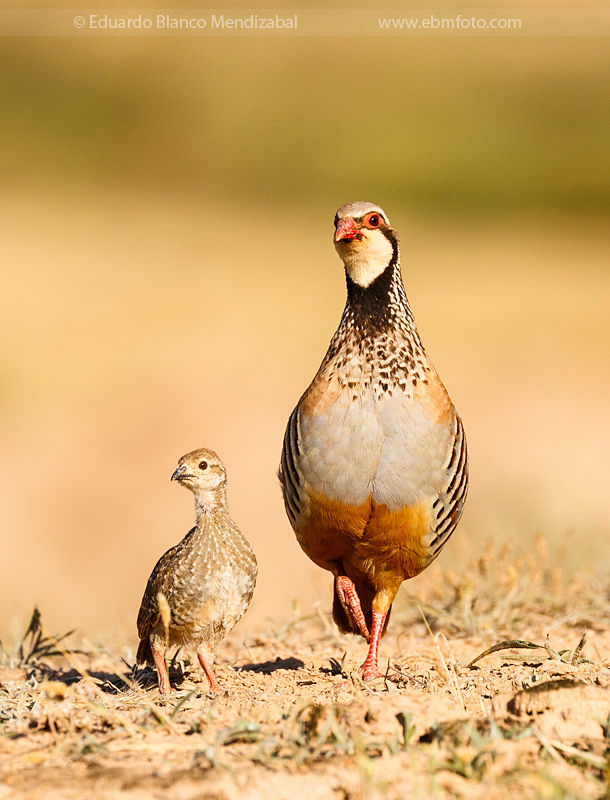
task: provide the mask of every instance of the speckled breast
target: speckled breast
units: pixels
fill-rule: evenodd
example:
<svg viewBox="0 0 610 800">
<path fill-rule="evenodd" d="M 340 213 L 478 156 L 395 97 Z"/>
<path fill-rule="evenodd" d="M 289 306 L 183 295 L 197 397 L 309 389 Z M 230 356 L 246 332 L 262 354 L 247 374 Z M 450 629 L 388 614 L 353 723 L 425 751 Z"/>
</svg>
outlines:
<svg viewBox="0 0 610 800">
<path fill-rule="evenodd" d="M 299 430 L 301 444 L 298 461 L 300 472 L 305 483 L 314 491 L 332 500 L 359 507 L 369 498 L 393 511 L 419 503 L 426 498 L 433 500 L 442 487 L 452 439 L 451 427 L 445 423 L 453 410 L 444 390 L 433 389 L 442 402 L 431 402 L 427 387 L 419 387 L 412 393 L 378 393 L 373 385 L 355 396 L 347 388 L 335 394 L 330 388 L 328 393 L 312 392 L 313 398 L 305 396 L 301 406 Z"/>
<path fill-rule="evenodd" d="M 442 383 L 431 368 L 425 383 L 417 381 L 410 391 L 383 390 L 372 380 L 365 388 L 342 386 L 336 377 L 326 381 L 319 375 L 302 399 L 293 436 L 297 443 L 292 449 L 299 478 L 299 508 L 293 523 L 300 544 L 312 560 L 327 568 L 357 545 L 359 550 L 364 542 L 387 553 L 388 559 L 403 559 L 405 576 L 415 575 L 429 564 L 437 519 L 435 503 L 443 495 L 448 483 L 448 471 L 455 435 L 455 413 Z"/>
</svg>

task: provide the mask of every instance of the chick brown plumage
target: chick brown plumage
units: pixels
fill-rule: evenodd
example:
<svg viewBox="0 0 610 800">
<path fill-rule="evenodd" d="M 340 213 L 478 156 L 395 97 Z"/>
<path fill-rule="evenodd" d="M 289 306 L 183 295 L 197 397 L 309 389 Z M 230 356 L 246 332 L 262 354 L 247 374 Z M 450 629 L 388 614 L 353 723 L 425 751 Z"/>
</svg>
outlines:
<svg viewBox="0 0 610 800">
<path fill-rule="evenodd" d="M 168 550 L 158 561 L 149 578 L 138 615 L 137 625 L 140 638 L 137 659 L 138 666 L 153 661 L 157 669 L 160 693 L 170 692 L 169 678 L 165 662 L 166 647 L 174 645 L 193 647 L 213 691 L 220 688 L 213 671 L 214 653 L 222 640 L 242 617 L 250 603 L 257 576 L 257 562 L 251 547 L 229 515 L 226 498 L 226 470 L 216 453 L 207 449 L 198 449 L 182 457 L 171 478 L 191 490 L 195 496 L 197 525 L 178 544 Z"/>
</svg>

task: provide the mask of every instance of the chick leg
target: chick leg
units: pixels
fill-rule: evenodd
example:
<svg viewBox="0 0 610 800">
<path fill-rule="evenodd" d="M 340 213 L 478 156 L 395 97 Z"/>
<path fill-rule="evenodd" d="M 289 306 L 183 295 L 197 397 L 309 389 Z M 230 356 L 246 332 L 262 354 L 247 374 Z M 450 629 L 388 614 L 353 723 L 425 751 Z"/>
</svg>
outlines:
<svg viewBox="0 0 610 800">
<path fill-rule="evenodd" d="M 206 651 L 200 648 L 197 652 L 198 660 L 208 679 L 210 686 L 210 691 L 219 691 L 221 688 L 217 680 L 213 670 L 213 657 Z"/>
<path fill-rule="evenodd" d="M 362 680 L 369 681 L 381 676 L 378 666 L 378 648 L 384 624 L 387 614 L 379 612 L 373 609 L 372 614 L 372 628 L 368 653 L 365 661 L 360 668 L 360 673 Z"/>
<path fill-rule="evenodd" d="M 353 581 L 347 575 L 337 575 L 335 581 L 335 589 L 340 601 L 353 628 L 357 629 L 366 640 L 369 641 L 369 633 L 358 595 Z"/>
<path fill-rule="evenodd" d="M 150 646 L 158 675 L 158 680 L 159 690 L 161 694 L 168 694 L 171 690 L 167 668 L 165 661 L 165 653 L 166 649 L 165 645 L 161 644 L 159 640 L 151 636 L 150 639 Z"/>
</svg>

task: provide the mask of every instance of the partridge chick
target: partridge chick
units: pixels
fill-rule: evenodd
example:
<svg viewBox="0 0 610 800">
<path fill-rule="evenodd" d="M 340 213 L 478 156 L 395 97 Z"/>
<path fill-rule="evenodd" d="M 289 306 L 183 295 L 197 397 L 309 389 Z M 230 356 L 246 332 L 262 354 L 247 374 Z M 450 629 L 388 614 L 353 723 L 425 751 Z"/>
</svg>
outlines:
<svg viewBox="0 0 610 800">
<path fill-rule="evenodd" d="M 176 545 L 167 551 L 158 561 L 148 581 L 139 612 L 137 624 L 140 641 L 137 656 L 138 666 L 154 661 L 158 673 L 159 689 L 163 695 L 171 691 L 165 660 L 166 647 L 174 645 L 196 647 L 198 659 L 208 679 L 212 692 L 220 688 L 213 670 L 214 654 L 221 641 L 242 617 L 250 603 L 257 576 L 257 562 L 251 547 L 229 515 L 226 497 L 226 470 L 215 452 L 205 449 L 198 449 L 182 457 L 171 478 L 192 491 L 195 496 L 196 526 Z"/>
<path fill-rule="evenodd" d="M 384 211 L 375 204 L 360 202 L 343 206 L 336 213 L 334 243 L 346 271 L 347 300 L 340 324 L 318 371 L 288 420 L 279 473 L 286 511 L 300 545 L 309 558 L 335 576 L 333 616 L 341 631 L 361 634 L 369 643 L 368 655 L 360 670 L 364 681 L 378 677 L 378 645 L 388 621 L 392 603 L 403 581 L 420 573 L 437 557 L 458 523 L 466 496 L 468 480 L 466 441 L 460 419 L 436 371 L 423 348 L 401 279 L 399 240 Z"/>
</svg>

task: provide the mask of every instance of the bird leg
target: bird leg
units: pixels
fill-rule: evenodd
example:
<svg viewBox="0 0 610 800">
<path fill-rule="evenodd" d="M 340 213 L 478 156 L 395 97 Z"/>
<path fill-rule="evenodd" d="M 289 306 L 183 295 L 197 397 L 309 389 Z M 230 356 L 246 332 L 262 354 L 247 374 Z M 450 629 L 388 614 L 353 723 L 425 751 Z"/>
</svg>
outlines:
<svg viewBox="0 0 610 800">
<path fill-rule="evenodd" d="M 198 650 L 197 654 L 199 662 L 206 675 L 210 685 L 210 691 L 219 691 L 221 688 L 217 680 L 213 670 L 213 657 L 207 652 L 203 650 Z"/>
<path fill-rule="evenodd" d="M 374 609 L 372 611 L 372 628 L 368 653 L 365 661 L 360 668 L 360 674 L 363 681 L 370 681 L 382 676 L 378 668 L 378 647 L 387 614 L 379 612 Z"/>
<path fill-rule="evenodd" d="M 151 636 L 149 640 L 150 642 L 150 647 L 158 674 L 158 680 L 159 690 L 161 694 L 168 694 L 171 690 L 167 668 L 165 661 L 165 654 L 166 648 L 164 644 L 161 644 L 159 640 Z"/>
<path fill-rule="evenodd" d="M 335 589 L 341 603 L 346 613 L 348 620 L 353 628 L 358 630 L 365 639 L 369 642 L 369 633 L 358 595 L 353 581 L 347 575 L 337 575 L 335 579 Z"/>
</svg>

